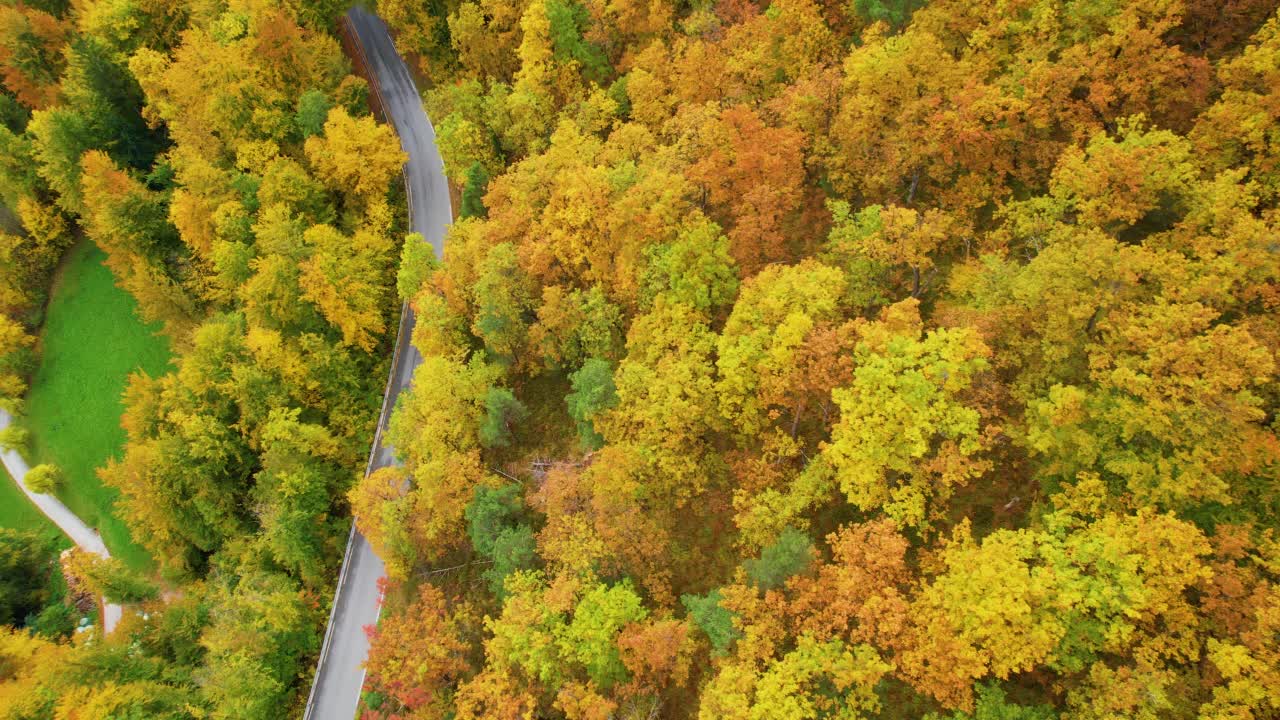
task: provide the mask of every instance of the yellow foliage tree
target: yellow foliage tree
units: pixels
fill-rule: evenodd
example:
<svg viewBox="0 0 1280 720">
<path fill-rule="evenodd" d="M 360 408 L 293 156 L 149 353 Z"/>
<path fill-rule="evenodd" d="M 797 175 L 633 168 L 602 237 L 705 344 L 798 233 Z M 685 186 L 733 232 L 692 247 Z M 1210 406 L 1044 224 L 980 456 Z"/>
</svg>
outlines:
<svg viewBox="0 0 1280 720">
<path fill-rule="evenodd" d="M 318 177 L 332 188 L 361 198 L 368 202 L 385 195 L 391 180 L 401 169 L 408 156 L 400 149 L 394 132 L 389 126 L 378 124 L 371 115 L 353 119 L 344 107 L 331 108 L 324 126 L 323 135 L 308 137 L 305 147 L 307 157 Z"/>
</svg>

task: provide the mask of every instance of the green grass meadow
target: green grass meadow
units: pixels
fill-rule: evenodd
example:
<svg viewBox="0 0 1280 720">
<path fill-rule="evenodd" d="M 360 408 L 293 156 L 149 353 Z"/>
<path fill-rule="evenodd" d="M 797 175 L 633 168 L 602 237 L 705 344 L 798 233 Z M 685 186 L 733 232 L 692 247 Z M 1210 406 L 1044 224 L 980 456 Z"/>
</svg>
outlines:
<svg viewBox="0 0 1280 720">
<path fill-rule="evenodd" d="M 0 480 L 0 527 L 35 532 L 44 537 L 54 538 L 57 546 L 61 548 L 70 546 L 70 542 L 52 522 L 47 519 L 19 488 L 16 483 L 6 470 Z"/>
<path fill-rule="evenodd" d="M 52 461 L 63 468 L 67 480 L 57 496 L 89 525 L 97 528 L 111 552 L 136 570 L 149 571 L 154 563 L 144 549 L 134 541 L 127 526 L 113 514 L 117 492 L 104 486 L 95 473 L 110 457 L 118 457 L 126 437 L 120 425 L 123 392 L 128 375 L 139 368 L 155 376 L 166 371 L 170 355 L 167 340 L 137 319 L 133 297 L 115 286 L 111 272 L 102 264 L 105 254 L 89 241 L 82 241 L 68 252 L 55 282 L 42 334 L 41 363 L 32 379 L 26 406 L 26 424 L 33 436 L 28 457 L 32 465 Z"/>
</svg>

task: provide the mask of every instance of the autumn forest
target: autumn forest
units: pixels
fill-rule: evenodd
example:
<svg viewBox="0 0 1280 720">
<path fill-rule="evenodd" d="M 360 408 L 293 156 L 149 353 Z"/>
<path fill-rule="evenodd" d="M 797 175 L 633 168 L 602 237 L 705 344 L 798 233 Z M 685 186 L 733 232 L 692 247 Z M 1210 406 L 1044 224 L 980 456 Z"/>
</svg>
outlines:
<svg viewBox="0 0 1280 720">
<path fill-rule="evenodd" d="M 81 556 L 67 571 L 94 593 L 131 609 L 109 635 L 44 622 L 50 552 L 28 534 L 0 528 L 0 720 L 263 719 L 303 717 L 352 520 L 386 566 L 360 703 L 361 720 L 899 720 L 1264 720 L 1280 713 L 1280 1 L 1263 0 L 379 0 L 367 7 L 385 20 L 418 85 L 450 183 L 455 217 L 438 258 L 410 225 L 401 146 L 343 16 L 350 5 L 330 0 L 0 0 L 0 406 L 22 420 L 60 261 L 77 242 L 100 248 L 114 280 L 173 351 L 164 373 L 132 372 L 122 395 L 124 444 L 95 474 L 152 566 Z M 384 433 L 399 462 L 365 474 L 404 304 L 421 360 Z"/>
</svg>

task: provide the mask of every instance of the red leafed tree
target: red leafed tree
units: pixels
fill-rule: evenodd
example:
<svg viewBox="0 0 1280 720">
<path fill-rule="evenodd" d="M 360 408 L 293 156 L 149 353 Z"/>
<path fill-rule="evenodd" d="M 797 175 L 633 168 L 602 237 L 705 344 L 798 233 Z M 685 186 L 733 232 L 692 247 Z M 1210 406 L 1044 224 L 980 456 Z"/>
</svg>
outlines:
<svg viewBox="0 0 1280 720">
<path fill-rule="evenodd" d="M 665 619 L 631 624 L 624 628 L 617 641 L 622 659 L 633 679 L 621 692 L 627 695 L 642 694 L 646 692 L 659 693 L 671 686 L 683 686 L 687 680 L 693 644 L 689 637 L 689 625 L 684 621 Z"/>
<path fill-rule="evenodd" d="M 423 720 L 433 720 L 451 715 L 453 689 L 457 681 L 470 671 L 468 656 L 469 646 L 463 638 L 459 624 L 450 614 L 443 594 L 432 585 L 424 584 L 416 602 L 402 612 L 386 616 L 381 625 L 370 633 L 371 645 L 367 662 L 368 674 L 366 680 L 368 687 L 388 695 L 388 700 L 411 712 L 411 717 Z"/>
<path fill-rule="evenodd" d="M 803 204 L 805 175 L 803 161 L 804 135 L 790 127 L 769 127 L 750 107 L 736 106 L 724 111 L 719 118 L 702 128 L 701 140 L 705 146 L 698 161 L 688 169 L 688 177 L 706 190 L 708 203 L 717 221 L 728 230 L 732 254 L 745 276 L 752 275 L 767 263 L 791 259 L 794 251 L 791 245 L 795 235 L 793 224 Z"/>
</svg>

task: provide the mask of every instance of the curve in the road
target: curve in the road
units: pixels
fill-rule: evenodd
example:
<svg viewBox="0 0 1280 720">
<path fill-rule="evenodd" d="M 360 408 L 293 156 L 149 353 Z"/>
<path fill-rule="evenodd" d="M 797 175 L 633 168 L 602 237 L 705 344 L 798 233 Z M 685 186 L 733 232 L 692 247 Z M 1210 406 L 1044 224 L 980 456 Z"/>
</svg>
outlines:
<svg viewBox="0 0 1280 720">
<path fill-rule="evenodd" d="M 425 113 L 418 90 L 382 19 L 355 7 L 344 18 L 363 65 L 371 75 L 368 80 L 409 159 L 404 167 L 411 230 L 423 235 L 439 257 L 443 256 L 444 235 L 453 218 L 443 162 L 435 143 L 435 133 Z M 370 647 L 364 629 L 377 622 L 381 604 L 378 581 L 384 574 L 384 566 L 353 523 L 317 668 L 304 716 L 305 720 L 352 720 L 356 713 L 364 678 L 363 665 Z M 410 341 L 415 320 L 411 307 L 404 306 L 390 373 L 366 474 L 396 462 L 391 448 L 381 443 L 396 397 L 410 385 L 414 370 L 423 360 Z"/>
<path fill-rule="evenodd" d="M 26 473 L 31 469 L 24 458 L 15 450 L 6 450 L 0 456 L 9 474 L 31 501 L 80 548 L 109 559 L 110 554 L 100 535 L 86 524 L 59 500 L 52 495 L 33 492 L 25 484 Z M 118 604 L 110 603 L 103 597 L 103 628 L 106 633 L 111 633 L 123 616 L 123 608 Z M 9 412 L 0 409 L 0 431 L 6 428 L 14 421 Z"/>
</svg>

